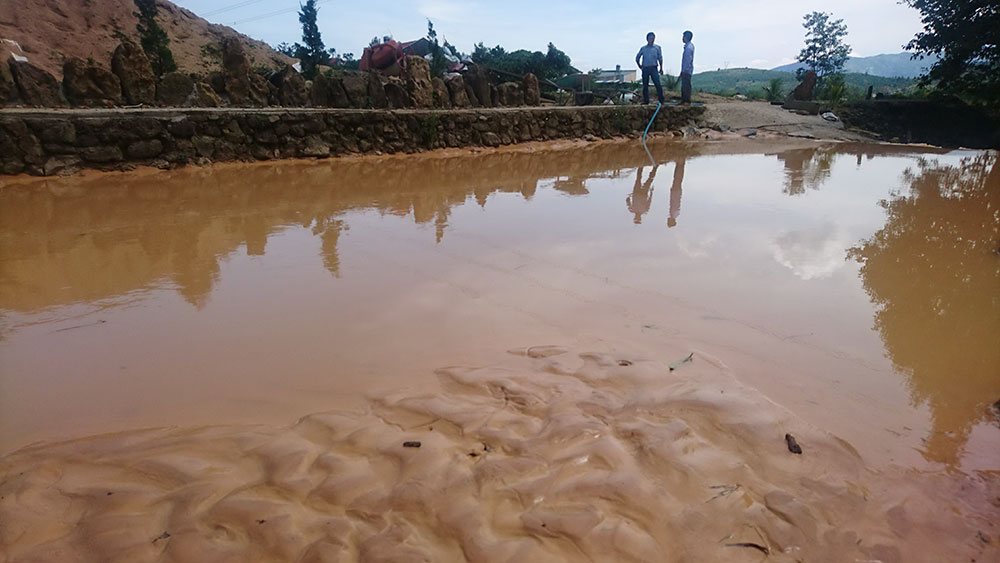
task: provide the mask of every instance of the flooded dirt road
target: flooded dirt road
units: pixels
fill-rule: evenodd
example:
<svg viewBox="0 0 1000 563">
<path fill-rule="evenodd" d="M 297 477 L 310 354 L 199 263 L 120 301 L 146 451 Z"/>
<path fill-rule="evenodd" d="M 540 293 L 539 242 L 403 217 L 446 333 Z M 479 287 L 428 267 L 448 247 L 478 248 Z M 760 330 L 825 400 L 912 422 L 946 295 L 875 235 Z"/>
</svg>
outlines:
<svg viewBox="0 0 1000 563">
<path fill-rule="evenodd" d="M 206 560 L 440 558 L 507 561 L 526 557 L 652 560 L 670 544 L 678 560 L 759 560 L 758 545 L 790 559 L 852 556 L 894 561 L 927 548 L 980 555 L 1000 542 L 988 521 L 997 513 L 1000 425 L 989 405 L 1000 398 L 1000 167 L 995 153 L 863 145 L 656 142 L 649 157 L 639 145 L 608 143 L 558 150 L 528 149 L 237 166 L 20 181 L 6 180 L 0 195 L 0 450 L 7 453 L 0 469 L 29 474 L 7 483 L 7 513 L 21 516 L 0 544 L 40 561 L 90 544 L 78 560 Z M 152 427 L 179 427 L 22 449 L 27 444 Z M 156 505 L 135 529 L 117 534 L 114 521 Z M 784 433 L 806 436 L 802 457 L 787 452 Z M 413 438 L 426 444 L 417 452 L 400 452 L 398 443 Z M 54 506 L 69 515 L 52 521 Z M 928 517 L 947 506 L 949 517 Z"/>
</svg>

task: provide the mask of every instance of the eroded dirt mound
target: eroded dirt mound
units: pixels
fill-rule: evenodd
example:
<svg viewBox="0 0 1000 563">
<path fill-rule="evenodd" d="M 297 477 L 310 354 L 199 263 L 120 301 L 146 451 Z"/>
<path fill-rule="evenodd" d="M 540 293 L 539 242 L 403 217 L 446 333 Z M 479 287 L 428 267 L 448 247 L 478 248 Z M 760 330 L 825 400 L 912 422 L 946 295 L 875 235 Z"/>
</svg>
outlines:
<svg viewBox="0 0 1000 563">
<path fill-rule="evenodd" d="M 0 43 L 0 55 L 5 63 L 11 51 L 25 56 L 33 63 L 60 79 L 63 73 L 63 61 L 71 57 L 90 58 L 103 67 L 110 67 L 111 54 L 120 42 L 118 32 L 138 42 L 136 10 L 133 0 L 3 0 L 0 12 L 0 38 L 18 42 L 23 52 L 8 44 Z M 238 37 L 254 64 L 277 68 L 292 60 L 276 52 L 263 42 L 254 40 L 226 26 L 212 24 L 189 11 L 165 0 L 158 0 L 158 21 L 170 38 L 170 47 L 181 72 L 203 74 L 221 68 L 221 40 L 226 37 Z"/>
<path fill-rule="evenodd" d="M 869 470 L 849 445 L 805 424 L 736 381 L 719 364 L 697 353 L 674 371 L 658 363 L 606 354 L 576 354 L 544 345 L 519 351 L 509 367 L 442 369 L 441 388 L 424 395 L 402 394 L 373 400 L 367 412 L 312 414 L 290 428 L 213 428 L 133 432 L 32 448 L 8 456 L 0 465 L 0 547 L 15 561 L 697 561 L 762 561 L 832 561 L 996 560 L 997 484 L 979 477 L 883 472 Z M 793 433 L 803 453 L 792 453 L 784 434 Z"/>
</svg>

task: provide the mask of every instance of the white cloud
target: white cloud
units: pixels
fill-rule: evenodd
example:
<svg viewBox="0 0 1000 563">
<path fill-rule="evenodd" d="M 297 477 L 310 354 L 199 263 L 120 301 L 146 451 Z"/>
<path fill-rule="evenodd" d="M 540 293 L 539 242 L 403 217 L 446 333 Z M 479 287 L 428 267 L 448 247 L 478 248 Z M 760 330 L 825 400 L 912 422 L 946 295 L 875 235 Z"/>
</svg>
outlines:
<svg viewBox="0 0 1000 563">
<path fill-rule="evenodd" d="M 845 249 L 851 245 L 848 235 L 829 221 L 814 228 L 781 233 L 771 244 L 772 255 L 777 262 L 789 269 L 798 277 L 803 280 L 819 279 L 828 277 L 845 264 Z"/>
</svg>

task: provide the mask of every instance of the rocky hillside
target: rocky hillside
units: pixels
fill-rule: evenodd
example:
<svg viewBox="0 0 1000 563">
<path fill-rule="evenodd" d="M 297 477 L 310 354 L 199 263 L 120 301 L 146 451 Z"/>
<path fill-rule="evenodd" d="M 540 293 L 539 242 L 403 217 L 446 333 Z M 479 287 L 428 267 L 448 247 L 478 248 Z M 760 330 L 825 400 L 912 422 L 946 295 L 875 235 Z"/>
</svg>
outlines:
<svg viewBox="0 0 1000 563">
<path fill-rule="evenodd" d="M 0 55 L 5 63 L 11 51 L 27 57 L 31 63 L 43 69 L 59 79 L 63 74 L 64 60 L 73 57 L 91 59 L 101 66 L 107 66 L 122 34 L 137 42 L 135 6 L 131 0 L 0 0 L 0 40 L 5 39 L 19 43 L 23 53 L 8 43 L 0 41 Z M 165 0 L 158 0 L 159 11 L 158 22 L 171 39 L 170 47 L 181 72 L 205 75 L 212 71 L 221 70 L 221 39 L 229 37 L 238 38 L 252 64 L 275 68 L 292 60 L 273 50 L 266 44 L 241 34 L 228 27 L 210 23 L 190 11 Z"/>
</svg>

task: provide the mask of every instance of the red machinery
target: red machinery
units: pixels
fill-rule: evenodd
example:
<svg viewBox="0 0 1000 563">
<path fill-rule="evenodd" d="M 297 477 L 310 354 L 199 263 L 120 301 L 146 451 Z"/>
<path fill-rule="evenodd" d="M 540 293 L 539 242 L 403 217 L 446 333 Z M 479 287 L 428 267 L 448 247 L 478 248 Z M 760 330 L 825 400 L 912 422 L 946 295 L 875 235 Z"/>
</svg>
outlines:
<svg viewBox="0 0 1000 563">
<path fill-rule="evenodd" d="M 385 70 L 402 61 L 405 56 L 402 48 L 399 43 L 394 40 L 390 40 L 371 47 L 366 47 L 360 61 L 360 70 Z"/>
</svg>

